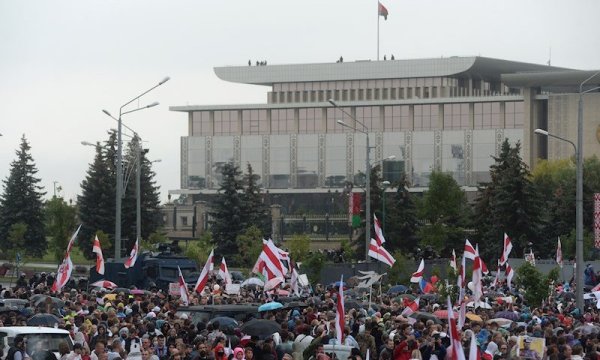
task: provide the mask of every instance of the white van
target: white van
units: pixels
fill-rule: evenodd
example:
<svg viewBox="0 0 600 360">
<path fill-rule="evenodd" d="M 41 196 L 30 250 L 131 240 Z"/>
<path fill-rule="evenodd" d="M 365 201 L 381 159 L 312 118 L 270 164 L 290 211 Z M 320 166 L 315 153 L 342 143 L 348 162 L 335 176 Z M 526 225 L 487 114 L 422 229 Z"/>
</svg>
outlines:
<svg viewBox="0 0 600 360">
<path fill-rule="evenodd" d="M 30 356 L 37 349 L 49 350 L 54 353 L 58 360 L 60 358 L 58 350 L 59 344 L 64 341 L 68 344 L 70 351 L 73 347 L 73 343 L 67 330 L 47 327 L 27 326 L 16 326 L 14 327 L 0 327 L 0 347 L 2 347 L 2 354 L 1 359 L 4 360 L 6 357 L 10 348 L 14 343 L 14 338 L 18 335 L 22 335 L 27 342 L 26 351 Z"/>
</svg>

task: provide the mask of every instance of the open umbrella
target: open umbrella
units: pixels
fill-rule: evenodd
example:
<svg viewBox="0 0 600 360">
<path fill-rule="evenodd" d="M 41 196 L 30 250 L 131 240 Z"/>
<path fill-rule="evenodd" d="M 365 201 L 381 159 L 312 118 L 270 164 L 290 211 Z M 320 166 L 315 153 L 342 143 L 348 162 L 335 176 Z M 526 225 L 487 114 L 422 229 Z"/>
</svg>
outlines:
<svg viewBox="0 0 600 360">
<path fill-rule="evenodd" d="M 216 317 L 210 320 L 208 324 L 213 324 L 216 322 L 220 323 L 219 324 L 219 329 L 221 330 L 234 329 L 238 327 L 238 322 L 234 319 L 229 317 L 225 317 L 223 316 L 221 317 Z"/>
<path fill-rule="evenodd" d="M 595 334 L 599 334 L 600 332 L 600 327 L 588 323 L 588 324 L 583 325 L 576 328 L 575 327 L 576 332 L 578 330 L 584 335 Z"/>
<path fill-rule="evenodd" d="M 290 294 L 288 290 L 278 289 L 274 289 L 267 292 L 270 294 L 276 294 L 283 296 L 288 296 Z"/>
<path fill-rule="evenodd" d="M 117 284 L 107 280 L 99 280 L 89 285 L 93 287 L 98 287 L 110 289 L 114 289 L 118 287 Z"/>
<path fill-rule="evenodd" d="M 405 291 L 409 289 L 404 285 L 393 285 L 387 292 L 387 294 L 396 294 L 405 292 Z"/>
<path fill-rule="evenodd" d="M 264 281 L 256 277 L 252 277 L 254 278 L 249 278 L 243 281 L 241 284 L 242 287 L 251 285 L 260 286 L 262 286 L 261 287 L 265 285 Z"/>
<path fill-rule="evenodd" d="M 404 298 L 406 298 L 410 300 L 414 300 L 415 298 L 415 296 L 411 294 L 399 294 L 395 299 L 395 301 L 403 301 Z"/>
<path fill-rule="evenodd" d="M 261 339 L 267 339 L 273 334 L 281 330 L 281 325 L 276 322 L 271 320 L 261 319 L 252 319 L 241 326 L 240 330 L 243 334 L 253 336 L 257 336 Z"/>
<path fill-rule="evenodd" d="M 466 313 L 465 315 L 467 319 L 468 319 L 472 321 L 482 322 L 483 320 L 480 316 L 473 313 Z"/>
<path fill-rule="evenodd" d="M 285 307 L 288 309 L 299 308 L 305 308 L 309 306 L 309 305 L 303 302 L 299 301 L 293 301 L 286 303 Z"/>
<path fill-rule="evenodd" d="M 19 308 L 18 308 L 14 306 L 4 306 L 0 307 L 0 313 L 17 312 L 19 312 Z"/>
<path fill-rule="evenodd" d="M 127 295 L 131 293 L 131 290 L 127 288 L 120 287 L 116 287 L 113 289 L 113 293 L 118 294 L 120 293 L 127 294 Z"/>
<path fill-rule="evenodd" d="M 496 323 L 501 327 L 507 327 L 511 325 L 513 321 L 508 319 L 502 318 L 493 318 L 495 319 L 491 319 L 487 320 L 487 323 Z"/>
<path fill-rule="evenodd" d="M 35 307 L 45 304 L 52 304 L 53 306 L 60 307 L 58 308 L 64 307 L 64 301 L 58 298 L 49 296 L 43 296 L 36 299 L 34 303 Z"/>
<path fill-rule="evenodd" d="M 448 311 L 446 310 L 438 310 L 434 312 L 433 315 L 440 319 L 447 319 L 448 317 Z"/>
<path fill-rule="evenodd" d="M 490 304 L 481 301 L 477 303 L 477 307 L 486 309 L 490 309 L 492 308 Z M 471 308 L 474 307 L 474 303 L 472 302 L 468 302 L 466 306 Z"/>
<path fill-rule="evenodd" d="M 267 291 L 271 290 L 275 288 L 279 285 L 283 283 L 285 280 L 284 278 L 280 277 L 276 277 L 267 281 L 264 286 L 264 290 Z"/>
<path fill-rule="evenodd" d="M 410 317 L 411 317 L 424 322 L 431 320 L 436 324 L 441 324 L 441 322 L 439 318 L 438 318 L 433 314 L 425 312 L 416 312 L 410 315 Z"/>
<path fill-rule="evenodd" d="M 494 318 L 502 318 L 507 319 L 513 321 L 515 321 L 519 319 L 519 315 L 511 311 L 500 311 L 495 313 Z"/>
<path fill-rule="evenodd" d="M 281 303 L 277 302 L 269 302 L 259 306 L 258 311 L 261 312 L 275 310 L 282 308 L 283 308 L 283 305 Z"/>
<path fill-rule="evenodd" d="M 52 327 L 57 324 L 61 322 L 59 318 L 54 315 L 50 314 L 36 314 L 27 320 L 27 325 L 30 326 L 43 326 Z"/>
</svg>

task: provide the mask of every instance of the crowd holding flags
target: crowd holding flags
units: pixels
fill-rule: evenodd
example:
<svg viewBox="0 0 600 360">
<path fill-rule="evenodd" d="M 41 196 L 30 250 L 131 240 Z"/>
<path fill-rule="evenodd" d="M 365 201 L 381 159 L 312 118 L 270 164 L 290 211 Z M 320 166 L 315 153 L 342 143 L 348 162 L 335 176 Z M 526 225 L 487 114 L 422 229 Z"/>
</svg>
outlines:
<svg viewBox="0 0 600 360">
<path fill-rule="evenodd" d="M 135 243 L 130 253 L 130 254 L 129 258 L 125 261 L 124 265 L 126 269 L 130 269 L 129 268 L 134 266 L 138 256 L 139 250 L 139 238 L 137 238 Z"/>
<path fill-rule="evenodd" d="M 100 242 L 96 234 L 93 244 L 92 251 L 92 252 L 96 254 L 96 272 L 101 275 L 104 275 L 105 271 L 105 269 L 104 260 L 100 243 Z"/>
</svg>

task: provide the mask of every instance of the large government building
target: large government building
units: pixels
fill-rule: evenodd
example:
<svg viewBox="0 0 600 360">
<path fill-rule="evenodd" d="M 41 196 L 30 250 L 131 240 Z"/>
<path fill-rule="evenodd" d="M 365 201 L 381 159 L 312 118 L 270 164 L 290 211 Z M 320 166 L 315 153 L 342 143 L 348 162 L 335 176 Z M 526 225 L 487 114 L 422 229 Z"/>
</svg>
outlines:
<svg viewBox="0 0 600 360">
<path fill-rule="evenodd" d="M 331 194 L 340 192 L 350 184 L 363 184 L 366 162 L 366 135 L 371 140 L 371 165 L 382 164 L 383 179 L 393 182 L 404 174 L 414 192 L 426 189 L 431 171 L 438 170 L 449 173 L 468 191 L 489 180 L 489 168 L 504 139 L 514 143 L 521 141 L 524 160 L 533 167 L 539 158 L 561 158 L 573 155 L 569 144 L 533 134 L 536 128 L 547 129 L 550 133 L 575 141 L 579 85 L 591 76 L 582 90 L 590 89 L 600 84 L 600 77 L 593 72 L 481 57 L 451 57 L 433 59 L 341 62 L 333 63 L 224 67 L 215 68 L 216 75 L 225 81 L 268 86 L 267 101 L 263 104 L 172 106 L 170 110 L 187 113 L 188 133 L 181 138 L 181 188 L 170 192 L 187 194 L 198 200 L 215 193 L 219 186 L 221 165 L 232 161 L 244 170 L 249 162 L 259 178 L 260 185 L 289 213 L 309 209 L 317 213 L 334 212 L 330 204 L 336 202 Z M 600 93 L 596 90 L 584 95 L 584 156 L 600 153 L 596 134 L 600 116 Z M 331 105 L 331 98 L 340 108 Z"/>
</svg>

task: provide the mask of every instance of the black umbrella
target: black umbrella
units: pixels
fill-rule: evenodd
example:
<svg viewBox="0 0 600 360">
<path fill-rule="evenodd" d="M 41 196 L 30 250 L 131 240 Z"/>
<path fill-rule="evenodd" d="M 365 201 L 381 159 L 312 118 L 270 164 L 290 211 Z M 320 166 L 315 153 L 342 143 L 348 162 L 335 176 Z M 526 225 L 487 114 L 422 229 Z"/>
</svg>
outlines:
<svg viewBox="0 0 600 360">
<path fill-rule="evenodd" d="M 34 303 L 36 307 L 41 305 L 50 303 L 51 304 L 57 307 L 64 307 L 65 304 L 64 301 L 58 298 L 54 297 L 47 296 L 43 296 L 36 299 Z"/>
<path fill-rule="evenodd" d="M 297 301 L 292 301 L 285 304 L 285 308 L 289 309 L 296 308 L 304 308 L 309 306 L 309 305 L 303 302 Z"/>
<path fill-rule="evenodd" d="M 441 324 L 441 321 L 436 316 L 431 313 L 423 312 L 416 312 L 410 315 L 410 317 L 411 317 L 424 322 L 431 320 L 436 324 Z"/>
<path fill-rule="evenodd" d="M 113 293 L 118 294 L 120 293 L 129 294 L 131 293 L 131 290 L 127 288 L 124 288 L 120 287 L 112 290 Z"/>
<path fill-rule="evenodd" d="M 273 334 L 281 330 L 281 325 L 276 322 L 271 320 L 261 319 L 252 319 L 241 326 L 240 330 L 243 334 L 253 336 L 257 336 L 261 339 L 267 339 Z"/>
<path fill-rule="evenodd" d="M 4 306 L 0 307 L 0 313 L 15 312 L 19 312 L 19 309 L 17 307 L 13 306 Z"/>
<path fill-rule="evenodd" d="M 54 315 L 50 314 L 38 314 L 33 316 L 27 320 L 27 325 L 30 326 L 45 326 L 52 327 L 56 324 L 60 324 L 60 319 Z"/>
<path fill-rule="evenodd" d="M 238 323 L 235 319 L 228 317 L 215 317 L 209 321 L 209 324 L 213 324 L 218 321 L 220 330 L 225 330 L 229 328 L 234 329 L 238 327 Z"/>
</svg>

